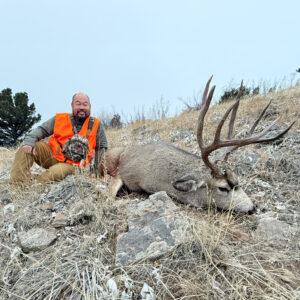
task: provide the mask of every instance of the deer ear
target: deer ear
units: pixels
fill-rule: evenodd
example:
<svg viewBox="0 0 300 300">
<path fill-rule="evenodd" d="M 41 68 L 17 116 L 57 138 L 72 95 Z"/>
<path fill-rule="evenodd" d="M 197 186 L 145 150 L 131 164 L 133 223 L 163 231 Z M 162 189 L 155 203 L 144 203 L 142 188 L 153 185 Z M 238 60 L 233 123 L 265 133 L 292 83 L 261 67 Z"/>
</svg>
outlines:
<svg viewBox="0 0 300 300">
<path fill-rule="evenodd" d="M 200 180 L 197 178 L 192 174 L 189 174 L 185 175 L 179 179 L 173 182 L 172 183 L 173 187 L 178 190 L 183 192 L 187 192 L 196 191 L 196 190 L 204 185 L 204 181 Z"/>
</svg>

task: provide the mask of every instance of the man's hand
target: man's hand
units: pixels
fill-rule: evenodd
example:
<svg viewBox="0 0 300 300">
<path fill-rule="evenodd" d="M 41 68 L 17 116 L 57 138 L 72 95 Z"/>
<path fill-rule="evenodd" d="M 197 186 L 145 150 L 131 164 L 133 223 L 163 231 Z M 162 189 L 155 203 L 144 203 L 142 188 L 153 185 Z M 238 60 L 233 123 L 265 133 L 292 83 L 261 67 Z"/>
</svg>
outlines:
<svg viewBox="0 0 300 300">
<path fill-rule="evenodd" d="M 35 155 L 36 154 L 35 149 L 36 148 L 32 148 L 34 147 L 28 145 L 24 145 L 22 148 L 25 153 L 27 153 L 31 154 L 31 153 Z"/>
</svg>

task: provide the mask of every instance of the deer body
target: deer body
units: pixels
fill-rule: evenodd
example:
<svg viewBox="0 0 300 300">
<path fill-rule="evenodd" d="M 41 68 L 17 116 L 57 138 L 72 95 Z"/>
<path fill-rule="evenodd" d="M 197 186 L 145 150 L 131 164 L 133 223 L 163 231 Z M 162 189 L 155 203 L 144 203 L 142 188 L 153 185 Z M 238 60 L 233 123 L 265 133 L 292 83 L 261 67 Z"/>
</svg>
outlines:
<svg viewBox="0 0 300 300">
<path fill-rule="evenodd" d="M 121 177 L 125 184 L 130 190 L 137 191 L 145 191 L 149 193 L 153 193 L 164 190 L 171 196 L 176 196 L 176 189 L 172 186 L 172 182 L 193 171 L 203 175 L 198 179 L 200 180 L 204 178 L 204 172 L 201 158 L 165 143 L 152 143 L 154 144 L 140 145 L 125 149 L 121 156 L 119 171 Z M 183 199 L 177 199 L 183 202 Z M 175 198 L 183 198 L 179 196 Z"/>
<path fill-rule="evenodd" d="M 104 158 L 107 163 L 107 174 L 113 174 L 116 179 L 117 184 L 113 185 L 112 192 L 114 197 L 117 193 L 119 188 L 124 184 L 129 190 L 138 192 L 143 191 L 150 194 L 161 191 L 165 191 L 171 197 L 179 202 L 199 208 L 206 207 L 212 202 L 218 207 L 224 209 L 234 209 L 238 211 L 251 213 L 255 210 L 255 206 L 241 188 L 233 190 L 226 180 L 211 178 L 208 170 L 205 166 L 201 157 L 193 154 L 167 143 L 155 143 L 151 144 L 134 146 L 127 148 L 116 148 L 106 151 Z"/>
</svg>

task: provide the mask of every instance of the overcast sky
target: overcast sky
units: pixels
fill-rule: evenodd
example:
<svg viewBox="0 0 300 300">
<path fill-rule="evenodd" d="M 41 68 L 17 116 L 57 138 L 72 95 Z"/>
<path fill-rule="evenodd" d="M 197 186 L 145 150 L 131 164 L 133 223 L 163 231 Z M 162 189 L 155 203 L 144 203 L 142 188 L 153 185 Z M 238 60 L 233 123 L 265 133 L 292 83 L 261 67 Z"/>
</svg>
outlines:
<svg viewBox="0 0 300 300">
<path fill-rule="evenodd" d="M 190 0 L 113 0 L 109 1 L 95 0 L 0 0 L 0 90 L 9 87 L 14 92 L 28 92 L 30 102 L 34 102 L 43 122 L 58 112 L 70 112 L 70 104 L 72 95 L 77 92 L 85 92 L 91 97 L 92 113 L 96 115 L 103 110 L 109 111 L 114 107 L 115 111 L 125 114 L 132 114 L 143 107 L 145 112 L 162 97 L 170 103 L 171 111 L 179 111 L 183 105 L 178 99 L 190 97 L 202 89 L 210 75 L 214 74 L 213 83 L 217 85 L 216 96 L 220 94 L 229 83 L 237 83 L 242 79 L 249 83 L 262 80 L 271 81 L 300 76 L 294 72 L 300 65 L 300 0 L 294 0 L 243 0 L 210 1 Z"/>
</svg>

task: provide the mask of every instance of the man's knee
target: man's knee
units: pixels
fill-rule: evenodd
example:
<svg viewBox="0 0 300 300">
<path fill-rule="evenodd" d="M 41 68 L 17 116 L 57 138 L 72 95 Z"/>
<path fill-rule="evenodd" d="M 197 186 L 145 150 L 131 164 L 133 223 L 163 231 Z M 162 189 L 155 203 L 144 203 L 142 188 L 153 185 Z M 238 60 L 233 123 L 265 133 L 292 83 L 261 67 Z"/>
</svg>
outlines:
<svg viewBox="0 0 300 300">
<path fill-rule="evenodd" d="M 47 169 L 54 165 L 55 164 L 59 163 L 58 162 L 53 155 L 52 150 L 49 144 L 45 142 L 36 142 L 35 147 L 35 162 L 42 167 Z"/>
<path fill-rule="evenodd" d="M 30 180 L 31 176 L 30 169 L 32 166 L 34 162 L 34 158 L 32 154 L 30 153 L 25 153 L 21 146 L 16 153 L 12 167 L 10 173 L 12 182 L 20 182 L 20 181 L 24 182 Z"/>
</svg>

